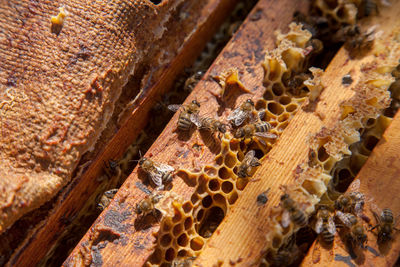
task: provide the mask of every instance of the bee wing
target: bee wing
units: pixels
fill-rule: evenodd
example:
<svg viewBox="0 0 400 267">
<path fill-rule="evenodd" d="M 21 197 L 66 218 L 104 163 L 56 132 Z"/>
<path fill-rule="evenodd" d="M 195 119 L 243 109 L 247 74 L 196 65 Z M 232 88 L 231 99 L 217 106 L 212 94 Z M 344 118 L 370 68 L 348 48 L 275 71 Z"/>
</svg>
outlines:
<svg viewBox="0 0 400 267">
<path fill-rule="evenodd" d="M 251 150 L 247 152 L 243 160 L 243 163 L 247 165 L 250 165 L 253 160 L 255 155 L 255 151 L 253 150 Z"/>
<path fill-rule="evenodd" d="M 320 234 L 322 230 L 323 225 L 323 221 L 322 218 L 318 218 L 317 223 L 316 221 L 315 227 L 314 229 L 317 234 Z"/>
<path fill-rule="evenodd" d="M 334 222 L 333 217 L 330 217 L 328 220 L 328 228 L 329 234 L 330 232 L 333 236 L 336 232 L 336 227 Z"/>
<path fill-rule="evenodd" d="M 349 187 L 348 190 L 351 191 L 358 191 L 360 187 L 360 179 L 355 179 Z"/>
<path fill-rule="evenodd" d="M 337 210 L 336 215 L 340 220 L 344 224 L 349 228 L 351 228 L 352 225 L 349 219 L 349 215 L 348 213 L 344 213 L 340 211 L 338 211 Z"/>
<path fill-rule="evenodd" d="M 291 220 L 290 219 L 290 215 L 288 211 L 286 210 L 284 210 L 282 214 L 281 225 L 285 228 L 289 226 Z"/>
<path fill-rule="evenodd" d="M 154 163 L 155 166 L 158 172 L 162 173 L 160 174 L 167 172 L 172 172 L 176 170 L 171 166 L 166 164 L 160 163 Z"/>
<path fill-rule="evenodd" d="M 196 127 L 201 127 L 201 123 L 199 115 L 196 113 L 192 113 L 190 116 L 190 120 L 194 125 L 195 123 Z"/>
<path fill-rule="evenodd" d="M 245 120 L 247 116 L 247 113 L 243 111 L 239 108 L 237 108 L 227 117 L 228 121 L 233 121 L 235 126 L 240 126 Z"/>
<path fill-rule="evenodd" d="M 275 139 L 279 137 L 275 134 L 267 132 L 258 132 L 254 134 L 255 136 L 268 138 Z"/>
<path fill-rule="evenodd" d="M 158 189 L 162 190 L 164 187 L 162 183 L 162 173 L 158 171 L 150 171 L 149 170 L 148 175 L 154 184 L 156 185 L 157 189 Z"/>
<path fill-rule="evenodd" d="M 181 106 L 182 105 L 176 104 L 170 104 L 172 105 L 168 105 L 168 109 L 174 112 L 178 111 Z"/>
</svg>

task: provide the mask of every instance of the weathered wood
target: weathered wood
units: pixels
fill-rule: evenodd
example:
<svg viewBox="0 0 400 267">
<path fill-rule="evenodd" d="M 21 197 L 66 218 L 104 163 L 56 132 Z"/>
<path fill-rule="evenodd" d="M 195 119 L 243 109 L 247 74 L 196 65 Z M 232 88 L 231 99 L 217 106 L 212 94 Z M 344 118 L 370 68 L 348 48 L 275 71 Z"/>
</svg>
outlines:
<svg viewBox="0 0 400 267">
<path fill-rule="evenodd" d="M 397 113 L 394 119 L 385 132 L 382 139 L 377 145 L 356 178 L 362 182 L 358 191 L 365 194 L 367 201 L 363 213 L 371 219 L 370 225 L 375 225 L 376 221 L 370 209 L 371 202 L 381 208 L 391 208 L 395 217 L 400 213 L 400 196 L 398 193 L 400 186 L 399 174 L 400 172 L 400 137 L 399 133 L 400 129 L 400 113 Z M 307 255 L 302 262 L 302 266 L 342 266 L 353 266 L 354 264 L 358 266 L 394 266 L 399 256 L 400 250 L 400 239 L 398 233 L 393 233 L 394 241 L 378 246 L 376 234 L 369 232 L 368 237 L 367 249 L 362 251 L 357 250 L 357 258 L 352 259 L 345 245 L 346 240 L 336 235 L 333 248 L 326 248 L 318 242 L 314 242 Z M 370 228 L 365 222 L 366 229 Z"/>
<path fill-rule="evenodd" d="M 292 17 L 294 11 L 300 9 L 305 10 L 307 6 L 304 1 L 269 1 L 263 0 L 258 3 L 231 41 L 225 48 L 204 77 L 213 76 L 232 66 L 238 67 L 242 83 L 251 90 L 252 94 L 247 94 L 228 96 L 226 100 L 226 107 L 231 108 L 250 97 L 260 98 L 263 92 L 262 81 L 264 72 L 260 64 L 264 57 L 264 50 L 274 48 L 274 37 L 273 32 L 277 29 L 285 29 Z M 140 177 L 136 168 L 121 188 L 110 205 L 99 217 L 85 236 L 64 263 L 65 266 L 71 266 L 84 260 L 85 256 L 95 255 L 87 245 L 92 241 L 105 241 L 98 238 L 99 233 L 106 228 L 110 231 L 120 232 L 119 240 L 123 240 L 127 242 L 108 242 L 106 246 L 95 253 L 108 265 L 119 265 L 140 266 L 145 262 L 153 251 L 152 246 L 155 239 L 152 233 L 158 232 L 159 227 L 157 223 L 150 225 L 145 229 L 135 228 L 135 221 L 137 217 L 133 212 L 134 206 L 146 195 L 136 185 Z M 196 131 L 189 135 L 175 131 L 178 115 L 176 114 L 154 144 L 149 150 L 147 154 L 157 161 L 168 163 L 175 167 L 191 169 L 196 168 L 200 164 L 212 162 L 219 145 L 212 142 L 210 137 L 203 137 Z M 214 81 L 208 79 L 200 82 L 185 102 L 186 105 L 196 98 L 201 104 L 201 112 L 212 116 L 217 111 L 219 103 L 214 96 L 220 89 L 219 85 Z M 174 179 L 172 191 L 185 199 L 189 199 L 194 189 L 178 177 Z M 201 147 L 199 152 L 192 148 L 195 143 Z"/>
<path fill-rule="evenodd" d="M 360 76 L 360 69 L 361 65 L 372 60 L 374 56 L 366 54 L 363 58 L 352 60 L 343 47 L 331 62 L 322 78 L 323 84 L 327 85 L 321 96 L 315 111 L 311 112 L 300 110 L 290 122 L 277 143 L 268 154 L 252 178 L 252 182 L 247 185 L 241 197 L 235 204 L 232 210 L 225 218 L 207 244 L 200 256 L 194 262 L 194 266 L 211 266 L 219 262 L 223 266 L 235 265 L 242 266 L 258 266 L 260 259 L 265 252 L 266 248 L 271 247 L 271 240 L 267 241 L 265 236 L 272 226 L 268 224 L 268 219 L 272 212 L 272 208 L 278 206 L 282 192 L 279 185 L 286 185 L 295 184 L 298 168 L 303 163 L 307 163 L 309 158 L 309 149 L 308 138 L 318 133 L 324 127 L 331 129 L 340 121 L 341 111 L 340 104 L 344 101 L 349 100 L 354 94 L 351 88 L 357 83 Z M 399 14 L 394 6 L 391 10 L 375 20 L 379 25 L 377 31 L 382 30 L 390 33 L 399 25 L 394 22 Z M 268 204 L 261 206 L 256 204 L 257 196 L 270 187 Z M 342 84 L 342 77 L 350 72 L 354 80 L 351 86 L 345 88 Z M 328 261 L 321 261 L 323 266 Z"/>
<path fill-rule="evenodd" d="M 170 89 L 175 78 L 185 67 L 190 66 L 202 50 L 205 44 L 211 37 L 234 7 L 237 1 L 223 0 L 211 0 L 200 10 L 193 11 L 200 14 L 194 28 L 189 33 L 177 54 L 168 64 L 161 66 L 153 65 L 153 78 L 158 76 L 156 84 L 142 84 L 142 94 L 133 105 L 134 109 L 129 117 L 101 152 L 95 158 L 92 163 L 82 175 L 74 180 L 62 193 L 46 221 L 41 222 L 25 241 L 14 253 L 9 262 L 9 265 L 32 266 L 39 262 L 56 243 L 60 235 L 75 216 L 95 192 L 100 183 L 95 179 L 103 173 L 104 162 L 110 159 L 117 159 L 121 157 L 128 146 L 134 141 L 148 121 L 149 112 L 160 96 Z"/>
</svg>

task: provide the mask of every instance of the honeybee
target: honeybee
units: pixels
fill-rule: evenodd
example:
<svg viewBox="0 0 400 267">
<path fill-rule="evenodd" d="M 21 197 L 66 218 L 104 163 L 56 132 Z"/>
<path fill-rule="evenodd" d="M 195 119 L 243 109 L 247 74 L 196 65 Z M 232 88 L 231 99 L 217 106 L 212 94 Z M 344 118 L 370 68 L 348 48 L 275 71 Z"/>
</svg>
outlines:
<svg viewBox="0 0 400 267">
<path fill-rule="evenodd" d="M 105 161 L 104 164 L 104 169 L 106 173 L 109 178 L 115 177 L 119 177 L 122 173 L 122 171 L 120 167 L 120 162 L 112 160 L 108 160 L 108 165 Z"/>
<path fill-rule="evenodd" d="M 195 122 L 197 122 L 196 117 L 197 116 L 199 112 L 200 104 L 197 100 L 193 100 L 189 105 L 184 105 L 184 106 L 176 104 L 168 105 L 168 109 L 175 112 L 181 107 L 183 107 L 183 109 L 179 116 L 178 121 L 178 129 L 184 131 L 188 131 Z"/>
<path fill-rule="evenodd" d="M 344 213 L 340 211 L 336 211 L 336 215 L 344 225 L 348 228 L 349 228 L 349 240 L 353 245 L 357 245 L 361 247 L 362 248 L 364 248 L 364 243 L 367 242 L 367 236 L 364 229 L 363 224 L 358 220 L 356 216 L 350 213 Z"/>
<path fill-rule="evenodd" d="M 143 171 L 145 171 L 151 180 L 156 186 L 158 191 L 159 190 L 163 190 L 164 188 L 164 184 L 166 184 L 172 181 L 172 174 L 175 170 L 173 167 L 166 164 L 159 163 L 152 160 L 144 157 L 139 160 L 139 165 Z"/>
<path fill-rule="evenodd" d="M 255 156 L 255 151 L 253 150 L 251 150 L 247 152 L 243 160 L 239 166 L 238 169 L 237 175 L 241 178 L 245 178 L 250 176 L 253 168 L 261 165 L 259 161 Z"/>
<path fill-rule="evenodd" d="M 260 122 L 256 123 L 248 124 L 238 129 L 237 130 L 234 135 L 235 138 L 241 138 L 245 139 L 249 138 L 253 138 L 254 136 L 268 138 L 276 139 L 277 135 L 267 132 L 271 129 L 271 125 L 267 122 Z"/>
<path fill-rule="evenodd" d="M 350 53 L 353 56 L 357 54 L 362 54 L 372 48 L 375 37 L 375 26 L 371 27 L 367 30 L 365 32 L 361 32 L 361 30 L 358 25 L 349 25 L 340 29 L 336 34 L 336 38 L 340 41 L 345 41 L 345 47 Z"/>
<path fill-rule="evenodd" d="M 197 257 L 189 257 L 187 258 L 178 258 L 173 260 L 171 264 L 171 267 L 191 267 L 193 263 L 193 260 Z"/>
<path fill-rule="evenodd" d="M 396 221 L 393 216 L 393 212 L 388 208 L 383 209 L 380 213 L 380 215 L 378 215 L 378 214 L 375 210 L 379 210 L 376 206 L 374 210 L 371 209 L 372 212 L 377 222 L 377 225 L 373 226 L 369 231 L 376 229 L 374 228 L 378 228 L 378 244 L 382 244 L 393 239 L 392 236 L 394 230 L 399 231 L 400 229 L 395 228 L 396 223 L 397 219 Z"/>
<path fill-rule="evenodd" d="M 143 216 L 145 216 L 151 213 L 154 217 L 157 217 L 155 205 L 156 204 L 159 202 L 162 197 L 162 195 L 160 194 L 149 194 L 142 200 L 138 203 L 136 205 L 135 212 L 138 214 L 143 214 Z"/>
<path fill-rule="evenodd" d="M 213 133 L 218 131 L 220 133 L 225 133 L 227 129 L 227 125 L 216 119 L 208 117 L 201 117 L 197 116 L 196 120 L 195 118 L 196 123 L 195 123 L 197 127 L 201 130 L 205 130 Z"/>
<path fill-rule="evenodd" d="M 297 245 L 294 237 L 291 237 L 289 241 L 277 251 L 275 255 L 273 255 L 272 260 L 272 266 L 289 266 L 293 264 L 301 257 L 303 253 Z"/>
<path fill-rule="evenodd" d="M 302 73 L 298 73 L 300 74 L 295 74 L 293 77 L 286 81 L 284 81 L 284 83 L 288 88 L 292 94 L 297 96 L 301 95 L 302 92 L 304 88 L 306 88 L 305 84 L 304 86 L 304 81 L 305 81 L 311 77 L 311 75 L 310 74 Z"/>
<path fill-rule="evenodd" d="M 186 80 L 184 84 L 184 90 L 190 92 L 193 90 L 196 85 L 201 79 L 205 72 L 201 70 L 196 72 L 188 78 Z"/>
<path fill-rule="evenodd" d="M 323 240 L 326 244 L 330 244 L 333 242 L 335 233 L 336 233 L 336 227 L 332 216 L 327 208 L 323 206 L 321 206 L 318 211 L 317 214 L 317 221 L 315 227 L 315 233 L 320 234 Z"/>
<path fill-rule="evenodd" d="M 335 201 L 334 206 L 336 210 L 347 213 L 353 213 L 359 216 L 362 213 L 365 202 L 365 197 L 363 193 L 355 191 L 351 192 L 346 192 L 346 193 L 339 196 Z M 353 190 L 358 190 L 360 186 L 360 181 L 361 180 L 358 179 L 354 180 L 349 189 L 352 191 Z"/>
<path fill-rule="evenodd" d="M 110 203 L 115 194 L 118 192 L 118 189 L 110 189 L 112 190 L 105 191 L 101 197 L 99 202 L 97 206 L 100 210 L 104 210 Z"/>
<path fill-rule="evenodd" d="M 233 126 L 238 127 L 244 123 L 246 119 L 252 117 L 252 113 L 255 108 L 254 102 L 250 99 L 248 99 L 244 102 L 230 114 L 227 118 L 228 122 L 229 120 Z"/>
<path fill-rule="evenodd" d="M 288 227 L 291 221 L 298 225 L 299 227 L 303 227 L 307 225 L 308 221 L 308 219 L 305 213 L 301 210 L 300 210 L 298 206 L 292 198 L 286 193 L 285 193 L 281 196 L 280 203 L 284 210 L 282 216 L 282 221 L 281 223 L 284 228 Z"/>
</svg>

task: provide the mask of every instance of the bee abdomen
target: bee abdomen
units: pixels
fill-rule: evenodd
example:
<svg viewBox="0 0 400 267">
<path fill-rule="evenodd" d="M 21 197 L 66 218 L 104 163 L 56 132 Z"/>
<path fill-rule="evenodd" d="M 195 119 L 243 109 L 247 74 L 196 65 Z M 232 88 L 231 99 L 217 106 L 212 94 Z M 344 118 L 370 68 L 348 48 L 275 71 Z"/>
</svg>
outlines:
<svg viewBox="0 0 400 267">
<path fill-rule="evenodd" d="M 384 210 L 383 208 L 382 215 L 382 219 L 386 222 L 393 222 L 394 218 L 393 219 L 393 214 L 391 210 L 387 208 L 385 208 Z"/>
<path fill-rule="evenodd" d="M 308 220 L 306 216 L 302 211 L 298 210 L 296 212 L 292 213 L 291 220 L 299 226 L 302 227 L 307 225 L 308 221 Z"/>
<path fill-rule="evenodd" d="M 192 124 L 192 123 L 187 113 L 181 113 L 178 120 L 178 129 L 185 131 L 189 130 Z"/>
<path fill-rule="evenodd" d="M 172 181 L 172 176 L 171 172 L 167 172 L 162 175 L 162 179 L 163 183 L 168 183 Z"/>
<path fill-rule="evenodd" d="M 323 229 L 322 234 L 321 232 L 322 236 L 322 237 L 325 243 L 329 244 L 333 243 L 334 239 L 334 235 L 329 232 L 327 228 Z"/>
<path fill-rule="evenodd" d="M 257 133 L 258 132 L 267 132 L 271 129 L 271 125 L 269 123 L 265 122 L 260 122 L 262 123 L 258 123 L 255 125 Z"/>
</svg>

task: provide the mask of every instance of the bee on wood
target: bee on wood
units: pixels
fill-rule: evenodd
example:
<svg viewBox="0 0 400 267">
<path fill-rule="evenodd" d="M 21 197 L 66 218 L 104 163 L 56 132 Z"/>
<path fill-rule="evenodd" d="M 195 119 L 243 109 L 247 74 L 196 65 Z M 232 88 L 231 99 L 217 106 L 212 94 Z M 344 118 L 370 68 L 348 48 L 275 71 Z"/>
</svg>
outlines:
<svg viewBox="0 0 400 267">
<path fill-rule="evenodd" d="M 233 126 L 238 127 L 243 124 L 246 120 L 253 116 L 252 112 L 254 111 L 255 107 L 254 102 L 250 99 L 248 99 L 244 102 L 237 108 L 228 116 L 227 120 L 230 121 Z"/>
<path fill-rule="evenodd" d="M 144 172 L 146 172 L 150 179 L 156 186 L 158 190 L 163 190 L 164 188 L 164 184 L 169 184 L 172 180 L 172 174 L 175 170 L 173 167 L 166 164 L 159 163 L 152 160 L 144 157 L 139 160 L 139 165 Z"/>
<path fill-rule="evenodd" d="M 204 117 L 196 116 L 195 120 L 194 118 L 195 124 L 199 130 L 204 130 L 214 133 L 216 132 L 224 134 L 225 133 L 227 129 L 227 125 L 218 120 L 215 119 L 210 117 Z"/>
<path fill-rule="evenodd" d="M 317 213 L 317 221 L 315 225 L 315 232 L 320 235 L 324 242 L 329 245 L 330 243 L 331 245 L 334 240 L 334 236 L 336 232 L 336 227 L 333 218 L 330 213 L 328 209 L 326 207 L 322 206 L 323 207 L 320 207 Z"/>
<path fill-rule="evenodd" d="M 191 267 L 193 263 L 193 260 L 197 257 L 189 257 L 187 258 L 178 258 L 173 260 L 171 264 L 171 267 Z"/>
<path fill-rule="evenodd" d="M 399 231 L 400 229 L 395 228 L 395 226 L 397 222 L 397 220 L 395 220 L 393 216 L 393 212 L 388 208 L 383 209 L 380 213 L 380 215 L 376 212 L 380 209 L 374 205 L 374 210 L 371 209 L 372 212 L 377 222 L 377 225 L 373 226 L 369 231 L 371 231 L 377 228 L 378 228 L 378 244 L 382 244 L 387 242 L 393 239 L 392 235 L 394 231 L 394 230 Z"/>
<path fill-rule="evenodd" d="M 306 57 L 305 61 L 303 65 L 305 69 L 309 67 L 311 63 L 315 58 L 316 56 L 322 52 L 323 48 L 323 42 L 318 39 L 313 38 L 308 42 L 306 47 L 305 50 L 305 55 Z"/>
<path fill-rule="evenodd" d="M 99 202 L 97 206 L 100 210 L 104 210 L 110 203 L 114 196 L 118 191 L 118 189 L 112 189 L 107 191 L 106 191 L 102 194 Z"/>
<path fill-rule="evenodd" d="M 353 192 L 347 192 L 341 195 L 335 200 L 334 207 L 336 210 L 347 213 L 352 213 L 358 215 L 356 216 L 360 216 L 362 213 L 365 202 L 365 197 L 363 193 L 355 191 L 355 190 L 359 190 L 360 184 L 360 180 L 356 178 L 348 189 Z"/>
<path fill-rule="evenodd" d="M 336 211 L 336 215 L 340 220 L 349 230 L 349 237 L 348 235 L 349 240 L 353 246 L 356 245 L 362 247 L 360 248 L 364 248 L 364 243 L 368 242 L 367 241 L 367 237 L 363 224 L 358 220 L 356 216 L 350 213 L 344 213 L 340 211 Z"/>
<path fill-rule="evenodd" d="M 197 116 L 199 112 L 200 104 L 197 100 L 193 100 L 189 105 L 180 105 L 176 104 L 168 105 L 168 109 L 175 112 L 180 108 L 182 107 L 183 109 L 180 114 L 178 120 L 178 129 L 184 131 L 188 131 L 195 122 L 197 122 L 196 116 Z"/>
<path fill-rule="evenodd" d="M 257 196 L 257 205 L 260 206 L 265 205 L 268 201 L 268 194 L 270 190 L 270 188 L 268 188 L 268 189 L 261 193 Z"/>
<path fill-rule="evenodd" d="M 370 27 L 369 29 L 364 32 L 362 32 L 358 25 L 349 25 L 344 27 L 337 31 L 335 38 L 341 41 L 345 41 L 345 48 L 349 51 L 352 56 L 354 56 L 358 54 L 362 55 L 364 53 L 368 51 L 372 48 L 375 37 L 375 26 Z"/>
<path fill-rule="evenodd" d="M 275 139 L 279 136 L 276 135 L 268 132 L 271 128 L 271 125 L 267 122 L 260 122 L 256 123 L 248 124 L 238 129 L 237 130 L 234 135 L 235 138 L 241 138 L 246 139 L 250 138 L 251 139 L 254 137 L 261 137 Z M 262 139 L 258 139 L 265 145 L 266 145 L 264 141 Z"/>
<path fill-rule="evenodd" d="M 281 197 L 280 201 L 280 205 L 282 206 L 284 210 L 282 216 L 282 225 L 284 228 L 288 227 L 291 221 L 296 224 L 300 227 L 303 227 L 307 225 L 308 221 L 308 219 L 305 213 L 301 210 L 299 208 L 295 201 L 286 193 L 284 193 Z"/>
<path fill-rule="evenodd" d="M 144 216 L 151 214 L 155 217 L 157 217 L 156 211 L 155 204 L 157 204 L 163 196 L 160 194 L 149 194 L 142 200 L 138 203 L 136 205 L 135 212 L 140 215 L 141 213 Z"/>
<path fill-rule="evenodd" d="M 247 152 L 243 160 L 239 166 L 238 168 L 238 172 L 237 173 L 238 177 L 243 178 L 249 177 L 251 175 L 253 168 L 261 165 L 259 161 L 255 156 L 255 151 L 253 150 L 251 150 Z"/>
<path fill-rule="evenodd" d="M 122 171 L 120 167 L 120 162 L 113 160 L 108 160 L 108 163 L 104 162 L 104 170 L 109 178 L 115 177 L 119 177 L 122 173 Z"/>
</svg>

